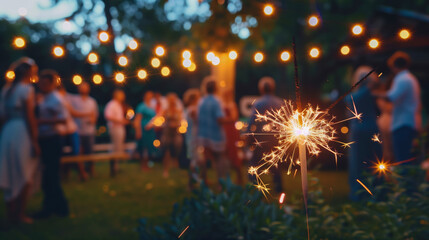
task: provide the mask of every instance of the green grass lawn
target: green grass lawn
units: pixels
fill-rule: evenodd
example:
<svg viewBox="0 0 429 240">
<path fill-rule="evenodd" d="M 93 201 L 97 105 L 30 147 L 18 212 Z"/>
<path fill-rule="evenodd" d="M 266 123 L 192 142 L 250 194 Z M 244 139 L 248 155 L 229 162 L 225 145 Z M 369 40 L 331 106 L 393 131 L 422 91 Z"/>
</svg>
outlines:
<svg viewBox="0 0 429 240">
<path fill-rule="evenodd" d="M 179 202 L 184 198 L 191 195 L 187 189 L 187 170 L 173 169 L 168 179 L 162 178 L 162 167 L 158 164 L 148 172 L 141 172 L 137 163 L 130 162 L 121 164 L 121 171 L 116 178 L 109 178 L 108 163 L 99 163 L 96 167 L 97 176 L 93 179 L 83 183 L 79 182 L 77 176 L 71 175 L 70 179 L 63 183 L 64 188 L 71 210 L 71 218 L 59 218 L 55 217 L 45 220 L 36 221 L 33 225 L 23 225 L 11 228 L 5 230 L 5 206 L 2 200 L 0 206 L 0 240 L 15 239 L 121 239 L 138 239 L 138 234 L 135 229 L 138 225 L 138 218 L 147 217 L 153 224 L 160 224 L 167 221 L 174 203 Z M 344 171 L 323 171 L 311 173 L 314 176 L 319 177 L 326 197 L 333 204 L 346 201 L 348 192 L 347 175 Z M 300 194 L 301 189 L 299 173 L 295 178 L 291 176 L 285 176 L 284 181 L 285 191 L 288 195 L 293 194 Z M 42 196 L 40 192 L 31 198 L 29 205 L 29 213 L 37 211 L 41 205 Z M 209 171 L 211 182 L 215 182 L 214 171 Z M 269 199 L 269 201 L 277 201 L 277 199 Z"/>
</svg>

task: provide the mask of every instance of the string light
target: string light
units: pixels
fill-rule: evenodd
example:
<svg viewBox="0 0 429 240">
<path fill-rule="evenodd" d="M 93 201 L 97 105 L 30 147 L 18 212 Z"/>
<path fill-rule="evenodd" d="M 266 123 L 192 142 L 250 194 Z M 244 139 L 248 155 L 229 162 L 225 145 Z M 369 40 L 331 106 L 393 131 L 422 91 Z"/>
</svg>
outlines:
<svg viewBox="0 0 429 240">
<path fill-rule="evenodd" d="M 266 4 L 263 9 L 264 14 L 267 16 L 271 16 L 274 12 L 274 7 L 270 4 Z"/>
<path fill-rule="evenodd" d="M 10 70 L 6 72 L 5 76 L 7 80 L 14 80 L 15 76 L 15 75 L 14 71 Z"/>
<path fill-rule="evenodd" d="M 21 49 L 19 48 L 24 48 L 26 44 L 26 42 L 24 38 L 20 37 L 15 37 L 13 41 L 13 44 L 16 48 Z"/>
<path fill-rule="evenodd" d="M 308 20 L 308 24 L 312 27 L 314 27 L 318 25 L 319 21 L 318 17 L 314 15 L 310 16 Z"/>
<path fill-rule="evenodd" d="M 89 53 L 87 58 L 89 63 L 94 64 L 98 63 L 98 55 L 96 53 L 92 52 L 90 54 Z"/>
<path fill-rule="evenodd" d="M 196 69 L 196 64 L 195 63 L 191 63 L 191 66 L 187 69 L 191 72 L 194 72 Z"/>
<path fill-rule="evenodd" d="M 101 31 L 98 36 L 99 40 L 104 43 L 108 42 L 109 40 L 109 34 L 105 31 Z"/>
<path fill-rule="evenodd" d="M 216 66 L 220 64 L 220 58 L 216 56 L 214 58 L 213 56 L 212 63 L 212 64 Z"/>
<path fill-rule="evenodd" d="M 318 58 L 320 54 L 320 50 L 317 48 L 316 47 L 312 48 L 309 52 L 309 55 L 313 58 Z"/>
<path fill-rule="evenodd" d="M 166 77 L 170 75 L 170 69 L 169 68 L 165 66 L 166 67 L 162 67 L 161 72 L 162 76 Z"/>
<path fill-rule="evenodd" d="M 191 52 L 188 50 L 184 50 L 182 53 L 182 57 L 185 59 L 190 59 L 191 57 Z"/>
<path fill-rule="evenodd" d="M 158 139 L 155 139 L 153 142 L 153 146 L 157 148 L 160 147 L 161 143 Z"/>
<path fill-rule="evenodd" d="M 258 63 L 262 62 L 264 58 L 264 56 L 262 52 L 258 52 L 256 53 L 255 53 L 254 57 L 254 61 Z"/>
<path fill-rule="evenodd" d="M 93 77 L 93 83 L 98 85 L 102 83 L 102 79 L 103 80 L 101 75 L 99 74 L 94 74 Z"/>
<path fill-rule="evenodd" d="M 238 56 L 238 53 L 234 50 L 233 50 L 229 52 L 229 58 L 232 60 L 236 60 Z"/>
<path fill-rule="evenodd" d="M 123 73 L 119 72 L 115 74 L 115 79 L 117 83 L 123 83 L 125 79 L 125 75 Z"/>
<path fill-rule="evenodd" d="M 140 69 L 137 74 L 138 78 L 142 80 L 146 79 L 148 74 L 147 74 L 146 70 L 142 69 Z"/>
<path fill-rule="evenodd" d="M 155 54 L 158 56 L 163 56 L 165 53 L 165 49 L 161 46 L 159 46 L 155 48 Z"/>
<path fill-rule="evenodd" d="M 344 126 L 340 129 L 341 133 L 346 134 L 349 132 L 349 131 L 348 127 Z"/>
<path fill-rule="evenodd" d="M 350 52 L 350 47 L 346 45 L 345 45 L 341 47 L 340 51 L 342 55 L 348 55 Z"/>
<path fill-rule="evenodd" d="M 60 46 L 55 46 L 52 51 L 53 55 L 57 57 L 61 57 L 64 56 L 64 49 Z"/>
<path fill-rule="evenodd" d="M 208 52 L 206 56 L 207 61 L 211 62 L 215 56 L 216 55 L 212 52 Z"/>
<path fill-rule="evenodd" d="M 79 75 L 74 75 L 72 79 L 72 80 L 75 85 L 79 85 L 81 84 L 83 80 L 81 76 Z"/>
<path fill-rule="evenodd" d="M 132 50 L 136 50 L 138 47 L 138 42 L 134 39 L 132 39 L 128 44 L 129 49 Z"/>
<path fill-rule="evenodd" d="M 352 28 L 352 32 L 354 35 L 358 35 L 362 34 L 363 30 L 363 27 L 359 24 L 355 24 Z"/>
<path fill-rule="evenodd" d="M 407 29 L 402 29 L 398 34 L 401 39 L 405 40 L 410 38 L 411 34 Z"/>
<path fill-rule="evenodd" d="M 373 49 L 377 49 L 375 48 L 379 47 L 379 41 L 376 39 L 375 38 L 371 39 L 368 43 L 369 47 Z"/>
<path fill-rule="evenodd" d="M 128 60 L 126 56 L 122 56 L 118 58 L 118 63 L 120 66 L 124 66 L 123 67 L 128 65 Z"/>
<path fill-rule="evenodd" d="M 159 59 L 157 58 L 153 58 L 151 61 L 151 63 L 152 67 L 157 68 L 159 67 L 161 63 Z"/>
<path fill-rule="evenodd" d="M 192 63 L 190 59 L 184 59 L 182 63 L 185 68 L 189 68 L 190 67 Z"/>
<path fill-rule="evenodd" d="M 288 61 L 290 58 L 290 53 L 287 51 L 283 51 L 282 53 L 281 51 L 280 58 L 280 59 L 284 62 Z"/>
</svg>

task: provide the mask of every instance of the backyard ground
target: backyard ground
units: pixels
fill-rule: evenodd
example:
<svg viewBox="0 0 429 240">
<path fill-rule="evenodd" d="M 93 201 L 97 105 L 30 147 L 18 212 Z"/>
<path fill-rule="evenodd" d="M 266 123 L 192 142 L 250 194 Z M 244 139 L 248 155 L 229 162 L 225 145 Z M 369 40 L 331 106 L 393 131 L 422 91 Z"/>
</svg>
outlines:
<svg viewBox="0 0 429 240">
<path fill-rule="evenodd" d="M 162 167 L 157 164 L 148 172 L 141 172 L 137 163 L 130 162 L 121 164 L 121 171 L 116 178 L 110 178 L 108 164 L 101 163 L 96 166 L 97 177 L 83 183 L 78 181 L 77 176 L 72 174 L 69 180 L 65 181 L 63 186 L 71 208 L 71 218 L 60 218 L 54 217 L 50 219 L 37 221 L 32 225 L 23 225 L 11 228 L 6 228 L 5 215 L 5 206 L 3 200 L 0 200 L 0 240 L 41 239 L 47 240 L 54 239 L 137 239 L 139 234 L 135 231 L 138 225 L 138 219 L 143 217 L 148 218 L 151 223 L 160 224 L 167 221 L 174 203 L 179 202 L 192 194 L 187 189 L 187 170 L 173 169 L 168 179 L 162 178 Z M 347 173 L 343 171 L 313 171 L 312 175 L 319 178 L 324 190 L 325 196 L 332 204 L 347 201 L 348 186 L 347 181 Z M 296 177 L 290 176 L 284 176 L 285 191 L 288 195 L 299 194 L 301 190 L 300 178 L 298 174 Z M 42 195 L 38 192 L 30 199 L 29 208 L 30 213 L 37 211 L 41 205 Z M 215 182 L 214 172 L 210 171 L 211 182 Z M 268 201 L 278 201 L 272 198 Z"/>
</svg>

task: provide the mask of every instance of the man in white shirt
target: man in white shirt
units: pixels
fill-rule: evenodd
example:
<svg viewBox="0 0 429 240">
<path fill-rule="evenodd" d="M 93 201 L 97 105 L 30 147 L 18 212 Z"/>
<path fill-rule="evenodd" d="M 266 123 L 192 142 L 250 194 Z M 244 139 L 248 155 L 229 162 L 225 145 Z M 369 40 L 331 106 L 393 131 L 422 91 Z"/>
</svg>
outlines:
<svg viewBox="0 0 429 240">
<path fill-rule="evenodd" d="M 105 120 L 106 118 L 109 133 L 112 144 L 112 152 L 119 153 L 124 152 L 125 148 L 124 143 L 125 143 L 126 131 L 125 126 L 130 123 L 125 117 L 125 113 L 123 108 L 123 104 L 125 100 L 125 94 L 122 90 L 116 89 L 113 94 L 113 100 L 109 101 L 105 108 L 104 112 Z M 115 176 L 117 169 L 117 161 L 113 160 L 111 163 L 111 176 Z"/>
<path fill-rule="evenodd" d="M 421 112 L 420 91 L 420 87 L 417 79 L 408 69 L 411 61 L 409 55 L 403 52 L 398 51 L 388 59 L 388 66 L 395 75 L 391 88 L 384 97 L 389 101 L 393 103 L 393 116 L 391 130 L 392 130 L 394 154 L 396 161 L 403 161 L 412 158 L 412 142 L 417 135 L 417 131 L 421 128 Z"/>
</svg>

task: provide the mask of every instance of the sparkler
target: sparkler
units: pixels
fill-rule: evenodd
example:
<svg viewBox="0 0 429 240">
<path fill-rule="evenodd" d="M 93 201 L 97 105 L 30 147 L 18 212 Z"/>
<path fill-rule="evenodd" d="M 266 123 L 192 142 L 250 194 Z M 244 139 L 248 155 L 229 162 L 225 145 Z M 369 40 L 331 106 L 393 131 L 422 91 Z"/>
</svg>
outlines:
<svg viewBox="0 0 429 240">
<path fill-rule="evenodd" d="M 178 237 L 178 238 L 182 238 L 180 237 L 186 232 L 189 227 L 188 225 L 181 233 Z"/>
<path fill-rule="evenodd" d="M 374 134 L 371 140 L 375 142 L 382 143 L 382 141 L 380 139 L 380 135 L 378 134 Z"/>
<path fill-rule="evenodd" d="M 373 195 L 371 191 L 358 179 L 356 179 L 357 182 L 371 195 Z"/>
</svg>

